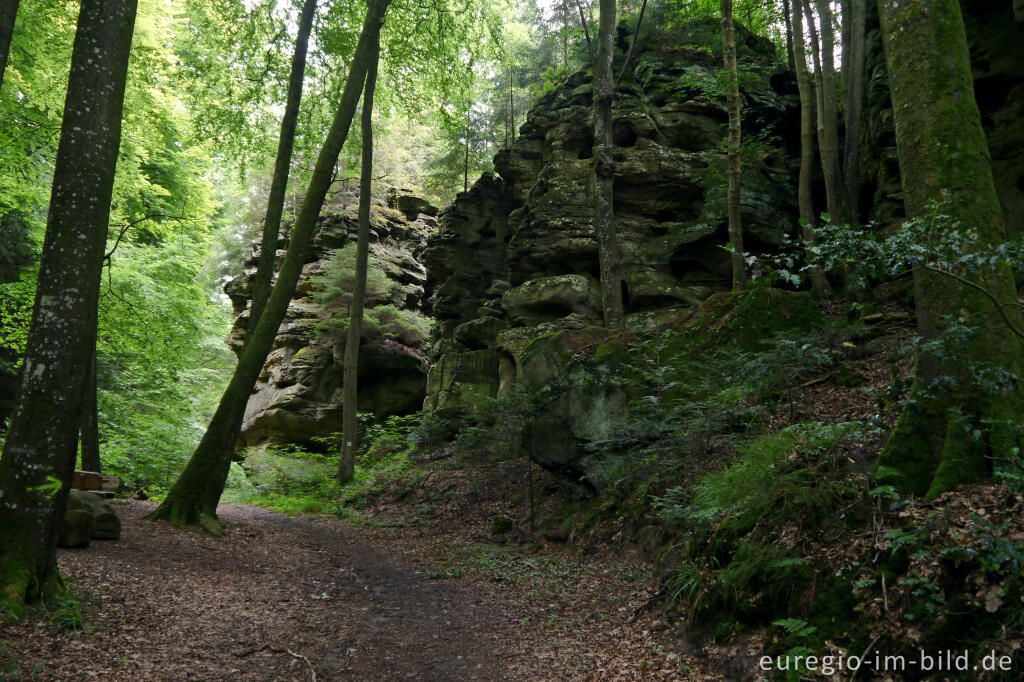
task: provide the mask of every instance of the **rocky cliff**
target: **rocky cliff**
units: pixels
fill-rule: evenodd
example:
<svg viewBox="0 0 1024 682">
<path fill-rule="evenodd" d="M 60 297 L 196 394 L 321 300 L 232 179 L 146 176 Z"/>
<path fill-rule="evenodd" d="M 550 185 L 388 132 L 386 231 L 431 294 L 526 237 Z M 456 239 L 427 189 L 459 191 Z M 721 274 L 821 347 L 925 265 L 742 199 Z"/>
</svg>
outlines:
<svg viewBox="0 0 1024 682">
<path fill-rule="evenodd" d="M 318 224 L 312 250 L 271 352 L 248 403 L 238 447 L 296 444 L 316 448 L 316 439 L 338 431 L 341 423 L 344 335 L 326 333 L 322 325 L 332 315 L 318 295 L 332 256 L 356 239 L 356 205 L 334 203 L 324 209 Z M 426 271 L 415 255 L 424 248 L 427 235 L 436 225 L 436 209 L 413 195 L 390 192 L 387 202 L 373 206 L 370 236 L 370 257 L 386 278 L 386 285 L 367 304 L 388 304 L 401 311 L 423 312 Z M 420 410 L 425 393 L 426 367 L 425 347 L 386 330 L 365 334 L 360 353 L 359 410 L 372 413 L 378 418 Z M 252 281 L 259 253 L 257 244 L 244 264 L 244 272 L 225 286 L 237 314 L 229 343 L 237 353 L 243 344 L 249 311 Z M 287 232 L 278 243 L 279 263 L 287 244 Z"/>
<path fill-rule="evenodd" d="M 441 215 L 439 233 L 430 238 L 425 252 L 436 324 L 425 408 L 451 413 L 471 409 L 481 398 L 498 396 L 522 371 L 520 356 L 532 341 L 554 331 L 600 325 L 599 269 L 591 206 L 592 76 L 582 70 L 542 97 L 530 111 L 512 148 L 494 158 L 498 175 L 486 174 Z M 620 244 L 628 327 L 645 328 L 693 309 L 714 292 L 728 289 L 730 280 L 725 193 L 724 138 L 728 118 L 723 99 L 721 58 L 706 46 L 719 43 L 717 21 L 696 22 L 675 37 L 676 47 L 645 45 L 617 92 L 613 115 L 615 174 L 615 222 Z M 795 209 L 793 174 L 784 139 L 792 134 L 793 85 L 769 42 L 738 29 L 745 136 L 749 150 L 744 160 L 742 217 L 750 251 L 780 245 L 793 230 Z"/>
</svg>

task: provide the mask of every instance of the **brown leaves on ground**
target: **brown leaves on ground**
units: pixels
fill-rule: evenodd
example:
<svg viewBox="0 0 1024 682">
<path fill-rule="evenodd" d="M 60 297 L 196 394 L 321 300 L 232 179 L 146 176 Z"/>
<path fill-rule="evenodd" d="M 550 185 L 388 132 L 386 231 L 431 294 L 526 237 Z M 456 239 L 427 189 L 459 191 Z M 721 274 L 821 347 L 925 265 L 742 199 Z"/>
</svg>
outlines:
<svg viewBox="0 0 1024 682">
<path fill-rule="evenodd" d="M 647 570 L 631 553 L 599 552 L 583 557 L 559 547 L 538 547 L 528 554 L 493 544 L 480 526 L 446 517 L 437 523 L 410 523 L 377 508 L 371 525 L 354 525 L 331 518 L 286 516 L 250 506 L 223 505 L 219 511 L 227 530 L 221 538 L 142 520 L 151 503 L 131 502 L 117 508 L 125 525 L 122 539 L 79 550 L 60 550 L 61 571 L 73 579 L 86 618 L 83 630 L 60 630 L 43 610 L 36 610 L 26 622 L 0 631 L 0 679 L 205 680 L 308 680 L 369 679 L 661 679 L 724 679 L 701 671 L 694 657 L 675 650 L 663 625 L 647 615 L 633 616 L 654 591 Z"/>
</svg>

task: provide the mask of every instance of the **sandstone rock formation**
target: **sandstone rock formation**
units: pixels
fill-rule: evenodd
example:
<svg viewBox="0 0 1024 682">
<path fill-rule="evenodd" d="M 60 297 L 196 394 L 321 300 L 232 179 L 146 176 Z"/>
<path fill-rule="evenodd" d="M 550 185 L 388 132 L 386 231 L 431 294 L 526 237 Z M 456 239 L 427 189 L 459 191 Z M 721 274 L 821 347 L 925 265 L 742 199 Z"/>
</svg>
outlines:
<svg viewBox="0 0 1024 682">
<path fill-rule="evenodd" d="M 318 447 L 314 439 L 339 431 L 341 422 L 343 338 L 323 338 L 315 329 L 329 314 L 314 298 L 316 278 L 323 273 L 326 260 L 337 250 L 356 239 L 356 208 L 354 204 L 326 207 L 318 225 L 313 248 L 271 352 L 248 403 L 238 447 L 296 444 L 308 447 Z M 370 234 L 370 250 L 390 282 L 395 284 L 387 302 L 403 310 L 422 311 L 426 271 L 415 255 L 423 248 L 428 231 L 437 224 L 432 216 L 437 212 L 429 203 L 410 194 L 391 191 L 387 204 L 374 206 Z M 386 337 L 365 341 L 360 353 L 359 408 L 380 418 L 417 411 L 422 406 L 426 376 L 424 350 Z M 242 347 L 259 245 L 253 248 L 242 275 L 228 283 L 225 288 L 234 305 L 236 317 L 229 343 L 236 352 Z M 287 234 L 280 240 L 279 250 L 287 247 Z"/>
<path fill-rule="evenodd" d="M 542 97 L 530 111 L 511 149 L 499 152 L 494 161 L 498 175 L 486 174 L 440 215 L 440 233 L 431 237 L 425 254 L 437 324 L 425 408 L 450 413 L 470 410 L 485 397 L 495 397 L 524 372 L 523 355 L 535 340 L 565 329 L 582 329 L 601 324 L 597 247 L 591 224 L 591 75 L 582 70 Z M 727 250 L 723 140 L 727 119 L 721 91 L 721 59 L 703 46 L 716 44 L 717 22 L 703 20 L 682 30 L 677 48 L 645 46 L 618 91 L 613 114 L 615 173 L 615 222 L 623 258 L 624 298 L 629 326 L 641 329 L 678 316 L 730 285 L 730 264 Z M 752 152 L 745 161 L 742 211 L 749 251 L 779 246 L 793 230 L 795 207 L 794 184 L 782 137 L 791 133 L 787 116 L 794 103 L 791 82 L 768 42 L 739 29 L 741 65 L 752 74 L 742 84 L 745 135 Z"/>
</svg>

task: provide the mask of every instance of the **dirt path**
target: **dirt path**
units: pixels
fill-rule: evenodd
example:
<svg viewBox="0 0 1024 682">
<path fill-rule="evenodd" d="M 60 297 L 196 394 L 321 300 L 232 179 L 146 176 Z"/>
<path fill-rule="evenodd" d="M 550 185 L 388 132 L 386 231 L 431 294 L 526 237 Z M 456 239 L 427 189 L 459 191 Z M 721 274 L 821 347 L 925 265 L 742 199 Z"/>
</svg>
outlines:
<svg viewBox="0 0 1024 682">
<path fill-rule="evenodd" d="M 518 558 L 498 548 L 444 551 L 443 539 L 419 529 L 356 527 L 331 518 L 286 516 L 252 506 L 222 505 L 219 513 L 229 530 L 220 538 L 143 521 L 150 503 L 132 502 L 118 508 L 125 526 L 121 541 L 95 542 L 85 550 L 60 550 L 61 572 L 74 578 L 88 605 L 85 631 L 58 631 L 40 614 L 21 625 L 0 631 L 0 679 L 207 680 L 311 680 L 315 671 L 317 680 L 710 679 L 687 657 L 674 652 L 665 632 L 645 616 L 630 624 L 632 614 L 649 592 L 651 586 L 630 572 L 638 567 L 615 559 Z"/>
</svg>

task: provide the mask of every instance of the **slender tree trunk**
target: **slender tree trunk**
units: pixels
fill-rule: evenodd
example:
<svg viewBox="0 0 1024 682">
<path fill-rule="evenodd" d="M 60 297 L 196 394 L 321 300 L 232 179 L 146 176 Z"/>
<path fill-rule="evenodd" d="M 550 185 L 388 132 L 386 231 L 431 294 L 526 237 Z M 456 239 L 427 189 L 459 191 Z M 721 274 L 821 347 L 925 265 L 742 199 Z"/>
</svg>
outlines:
<svg viewBox="0 0 1024 682">
<path fill-rule="evenodd" d="M 509 75 L 510 80 L 509 97 L 511 128 L 511 138 L 508 145 L 509 149 L 513 143 L 514 145 L 516 134 L 515 118 L 514 97 L 514 84 L 513 82 L 514 72 L 512 68 L 510 68 Z"/>
<path fill-rule="evenodd" d="M 834 37 L 833 16 L 829 0 L 816 0 L 820 21 L 821 44 L 822 108 L 819 114 L 823 122 L 824 135 L 821 150 L 822 163 L 825 180 L 828 208 L 833 220 L 840 223 L 847 223 L 849 219 L 842 173 L 838 132 L 838 98 L 834 57 L 835 42 Z"/>
<path fill-rule="evenodd" d="M 801 4 L 802 0 L 793 0 L 791 13 L 792 39 L 797 80 L 801 106 L 801 159 L 798 182 L 798 202 L 802 235 L 808 246 L 816 243 L 814 228 L 816 218 L 813 204 L 812 183 L 814 160 L 813 101 L 811 85 L 807 66 Z M 812 289 L 816 295 L 826 297 L 831 295 L 831 289 L 826 278 L 819 268 L 815 267 L 809 271 Z"/>
<path fill-rule="evenodd" d="M 970 60 L 962 14 L 958 0 L 879 0 L 906 212 L 909 218 L 927 219 L 934 201 L 941 201 L 951 223 L 931 225 L 931 229 L 973 232 L 981 243 L 996 244 L 1005 240 L 1005 226 L 993 179 L 987 144 L 974 94 Z M 989 475 L 992 460 L 1006 457 L 1020 445 L 1021 388 L 1017 378 L 1000 391 L 980 386 L 979 365 L 987 366 L 992 377 L 1002 372 L 1020 378 L 1024 365 L 1024 347 L 983 293 L 943 275 L 922 269 L 914 275 L 919 331 L 928 339 L 938 339 L 951 321 L 974 328 L 974 335 L 949 353 L 923 355 L 918 364 L 910 397 L 879 459 L 879 476 L 891 468 L 904 474 L 899 483 L 908 490 L 933 497 L 962 483 L 980 480 Z M 1007 266 L 998 263 L 970 278 L 995 296 L 1017 329 L 1021 324 L 1013 274 Z"/>
<path fill-rule="evenodd" d="M 150 516 L 180 524 L 198 524 L 204 516 L 214 517 L 230 466 L 235 438 L 250 393 L 272 347 L 279 326 L 284 317 L 308 254 L 320 211 L 334 175 L 334 168 L 348 133 L 366 76 L 368 64 L 379 35 L 390 0 L 371 0 L 337 111 L 326 140 L 321 150 L 301 208 L 293 229 L 288 249 L 260 322 L 240 355 L 238 363 L 207 430 L 186 467 L 161 505 Z"/>
<path fill-rule="evenodd" d="M 469 117 L 470 115 L 467 107 L 466 118 L 465 140 L 464 151 L 464 192 L 468 192 L 469 153 L 470 145 L 470 126 Z"/>
<path fill-rule="evenodd" d="M 616 10 L 616 0 L 600 0 L 600 12 L 596 63 L 594 67 L 594 142 L 593 165 L 594 203 L 594 226 L 599 252 L 600 282 L 605 325 L 610 328 L 619 329 L 624 328 L 624 314 L 619 267 L 620 263 L 615 229 L 613 197 L 615 168 L 612 153 L 612 129 L 614 37 Z"/>
<path fill-rule="evenodd" d="M 98 426 L 97 375 L 97 361 L 95 347 L 90 358 L 83 393 L 83 400 L 80 433 L 81 464 L 83 470 L 100 473 L 101 469 Z"/>
<path fill-rule="evenodd" d="M 746 278 L 740 205 L 742 176 L 741 159 L 741 127 L 740 102 L 736 56 L 735 29 L 733 19 L 733 0 L 720 0 L 724 64 L 729 81 L 727 85 L 727 104 L 729 123 L 728 162 L 728 193 L 727 206 L 729 239 L 732 244 L 732 287 L 735 292 L 746 287 Z"/>
<path fill-rule="evenodd" d="M 825 107 L 824 100 L 824 89 L 819 38 L 814 16 L 811 10 L 811 0 L 796 0 L 802 4 L 805 23 L 810 39 L 813 69 L 815 104 L 817 138 L 819 155 L 825 144 L 825 129 L 823 112 Z"/>
<path fill-rule="evenodd" d="M 359 443 L 357 412 L 358 388 L 358 359 L 361 340 L 366 293 L 370 212 L 372 191 L 373 155 L 373 106 L 379 56 L 379 44 L 370 56 L 364 92 L 361 122 L 362 141 L 360 191 L 355 281 L 349 316 L 350 320 L 344 354 L 343 387 L 343 434 L 338 476 L 339 483 L 346 483 L 353 478 L 355 454 Z"/>
<path fill-rule="evenodd" d="M 0 606 L 4 619 L 20 617 L 24 603 L 60 583 L 55 561 L 57 529 L 64 512 L 75 461 L 85 379 L 96 336 L 96 319 L 101 271 L 120 136 L 124 92 L 137 0 L 82 0 L 78 20 L 37 287 L 20 388 L 0 464 Z"/>
<path fill-rule="evenodd" d="M 20 0 L 5 0 L 0 9 L 0 87 L 2 87 L 3 79 L 8 60 L 15 22 Z"/>
<path fill-rule="evenodd" d="M 318 0 L 305 0 L 301 13 L 291 67 L 285 110 L 282 121 L 276 160 L 263 227 L 260 256 L 252 286 L 253 295 L 247 327 L 247 336 L 251 336 L 257 325 L 271 291 L 280 225 L 285 203 L 290 166 L 302 94 L 307 48 Z"/>
<path fill-rule="evenodd" d="M 865 62 L 867 0 L 848 0 L 849 15 L 844 18 L 844 24 L 849 30 L 848 50 L 844 50 L 844 65 L 847 75 L 844 85 L 846 105 L 845 110 L 844 180 L 850 221 L 855 224 L 859 224 L 860 218 L 859 209 L 860 201 L 858 181 L 860 172 L 859 145 L 864 113 L 865 86 L 864 82 Z"/>
<path fill-rule="evenodd" d="M 796 68 L 795 64 L 793 42 L 793 28 L 791 18 L 791 0 L 783 0 L 784 17 L 786 32 L 787 57 L 790 70 L 795 72 Z M 799 2 L 799 0 L 792 0 L 795 2 Z"/>
</svg>

